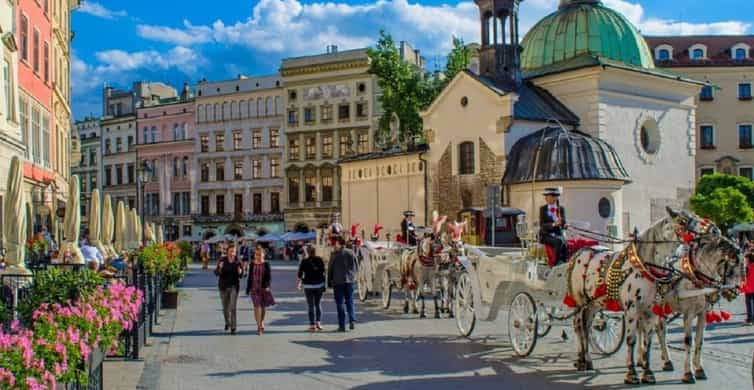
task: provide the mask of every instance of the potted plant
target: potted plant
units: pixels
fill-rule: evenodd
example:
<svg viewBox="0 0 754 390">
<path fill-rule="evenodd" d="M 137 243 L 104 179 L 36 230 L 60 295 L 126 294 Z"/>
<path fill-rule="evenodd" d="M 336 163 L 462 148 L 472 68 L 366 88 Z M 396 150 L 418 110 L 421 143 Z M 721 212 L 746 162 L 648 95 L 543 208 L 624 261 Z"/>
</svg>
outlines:
<svg viewBox="0 0 754 390">
<path fill-rule="evenodd" d="M 184 276 L 184 272 L 181 249 L 173 243 L 167 243 L 162 245 L 166 249 L 166 254 L 162 268 L 162 284 L 164 287 L 162 294 L 162 307 L 168 309 L 173 309 L 177 308 L 178 302 L 178 292 L 175 285 L 182 280 Z"/>
</svg>

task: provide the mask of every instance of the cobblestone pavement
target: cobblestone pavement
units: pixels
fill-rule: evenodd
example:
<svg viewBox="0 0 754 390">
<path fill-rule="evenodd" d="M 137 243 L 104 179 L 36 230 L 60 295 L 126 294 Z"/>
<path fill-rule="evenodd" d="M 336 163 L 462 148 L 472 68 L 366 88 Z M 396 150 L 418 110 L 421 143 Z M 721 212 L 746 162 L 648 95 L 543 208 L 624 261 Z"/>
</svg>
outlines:
<svg viewBox="0 0 754 390">
<path fill-rule="evenodd" d="M 547 338 L 539 341 L 533 355 L 523 360 L 513 356 L 506 336 L 507 322 L 504 314 L 495 322 L 479 324 L 472 340 L 458 338 L 453 320 L 420 319 L 399 313 L 397 308 L 385 314 L 374 302 L 359 305 L 357 329 L 344 334 L 334 333 L 336 317 L 331 294 L 325 296 L 324 332 L 311 334 L 305 330 L 308 324 L 303 295 L 295 287 L 295 267 L 289 263 L 275 262 L 273 266 L 273 290 L 278 304 L 269 314 L 266 335 L 257 336 L 249 301 L 239 297 L 239 331 L 235 336 L 224 332 L 216 281 L 211 272 L 193 268 L 184 282 L 183 295 L 171 329 L 159 330 L 164 333 L 146 362 L 137 387 L 147 389 L 430 389 L 518 389 L 623 388 L 625 349 L 612 357 L 595 359 L 596 371 L 587 374 L 575 372 L 572 366 L 576 348 L 573 341 L 560 341 L 561 328 L 556 326 Z M 692 386 L 680 384 L 681 372 L 660 373 L 659 353 L 652 354 L 658 381 L 656 386 L 641 386 L 642 389 L 752 389 L 752 353 L 754 349 L 754 327 L 742 327 L 743 303 L 740 299 L 728 307 L 735 315 L 730 322 L 711 327 L 706 338 L 705 367 L 710 379 Z M 671 351 L 677 370 L 682 366 L 681 336 L 677 321 L 670 329 Z"/>
</svg>

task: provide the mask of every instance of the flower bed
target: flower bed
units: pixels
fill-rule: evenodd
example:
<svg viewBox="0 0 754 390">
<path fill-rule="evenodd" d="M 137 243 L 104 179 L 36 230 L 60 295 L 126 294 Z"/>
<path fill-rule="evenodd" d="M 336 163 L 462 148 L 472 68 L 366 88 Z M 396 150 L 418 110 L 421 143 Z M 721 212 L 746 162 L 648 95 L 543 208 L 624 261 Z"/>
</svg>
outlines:
<svg viewBox="0 0 754 390">
<path fill-rule="evenodd" d="M 182 264 L 182 251 L 176 244 L 172 242 L 161 244 L 152 244 L 143 248 L 139 254 L 139 261 L 143 266 L 148 275 L 161 275 L 162 286 L 168 289 L 173 289 L 178 282 L 183 279 L 185 273 Z"/>
<path fill-rule="evenodd" d="M 107 287 L 100 286 L 93 293 L 60 303 L 42 303 L 32 314 L 33 321 L 30 329 L 20 328 L 17 322 L 13 324 L 11 333 L 0 332 L 0 389 L 55 389 L 58 382 L 87 384 L 89 371 L 83 362 L 89 361 L 90 356 L 95 350 L 112 351 L 118 348 L 118 339 L 122 331 L 130 329 L 137 317 L 143 298 L 141 292 L 132 287 L 128 287 L 120 281 L 115 281 Z"/>
</svg>

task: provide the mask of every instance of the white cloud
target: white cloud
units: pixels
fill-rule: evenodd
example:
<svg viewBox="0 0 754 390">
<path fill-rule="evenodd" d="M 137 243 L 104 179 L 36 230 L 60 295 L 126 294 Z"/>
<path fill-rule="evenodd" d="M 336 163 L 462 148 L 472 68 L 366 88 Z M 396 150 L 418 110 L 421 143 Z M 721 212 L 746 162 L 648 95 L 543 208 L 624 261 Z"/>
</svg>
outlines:
<svg viewBox="0 0 754 390">
<path fill-rule="evenodd" d="M 643 34 L 652 35 L 695 35 L 699 34 L 710 35 L 735 35 L 744 34 L 748 32 L 753 24 L 741 21 L 727 21 L 707 23 L 690 23 L 652 17 L 646 17 L 644 8 L 640 4 L 622 0 L 604 0 L 605 5 L 618 11 L 624 15 L 631 22 L 640 29 Z"/>
<path fill-rule="evenodd" d="M 78 9 L 78 11 L 95 16 L 106 19 L 117 19 L 115 18 L 126 16 L 127 12 L 123 10 L 114 11 L 109 9 L 102 5 L 96 2 L 88 1 L 84 1 Z"/>
</svg>

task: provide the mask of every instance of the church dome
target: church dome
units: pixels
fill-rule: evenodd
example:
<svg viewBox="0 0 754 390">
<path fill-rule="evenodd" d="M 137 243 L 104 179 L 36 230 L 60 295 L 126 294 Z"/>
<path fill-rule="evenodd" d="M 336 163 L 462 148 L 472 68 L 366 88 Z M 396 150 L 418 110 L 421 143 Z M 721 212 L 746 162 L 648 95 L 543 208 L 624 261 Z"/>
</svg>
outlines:
<svg viewBox="0 0 754 390">
<path fill-rule="evenodd" d="M 527 34 L 522 41 L 521 65 L 524 72 L 531 71 L 570 60 L 585 55 L 597 56 L 644 68 L 655 68 L 651 52 L 642 36 L 634 26 L 620 13 L 604 6 L 600 0 L 562 0 L 559 9 L 538 22 Z"/>
<path fill-rule="evenodd" d="M 522 138 L 515 143 L 510 152 L 507 160 L 503 183 L 509 185 L 525 183 L 530 183 L 534 177 L 537 182 L 548 181 L 579 180 L 612 180 L 629 182 L 630 178 L 619 157 L 611 145 L 603 140 L 575 130 L 568 131 L 562 128 L 548 127 Z"/>
</svg>

